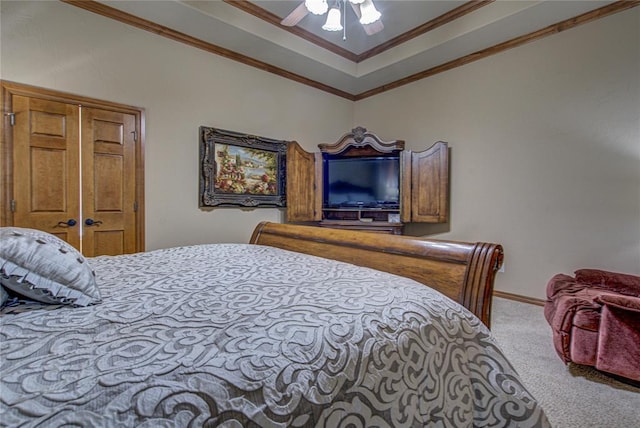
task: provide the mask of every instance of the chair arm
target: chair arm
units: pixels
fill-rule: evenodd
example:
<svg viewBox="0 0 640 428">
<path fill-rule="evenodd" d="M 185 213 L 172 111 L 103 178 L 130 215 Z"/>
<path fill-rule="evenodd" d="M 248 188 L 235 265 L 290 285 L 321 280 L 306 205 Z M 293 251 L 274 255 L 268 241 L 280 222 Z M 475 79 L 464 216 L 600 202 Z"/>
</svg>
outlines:
<svg viewBox="0 0 640 428">
<path fill-rule="evenodd" d="M 604 305 L 621 310 L 638 314 L 640 317 L 640 298 L 631 296 L 623 295 L 601 294 L 595 298 L 595 301 Z"/>
<path fill-rule="evenodd" d="M 574 272 L 576 281 L 580 283 L 599 286 L 605 289 L 633 296 L 640 297 L 640 276 L 607 271 L 595 269 L 581 269 Z"/>
<path fill-rule="evenodd" d="M 584 298 L 568 295 L 563 295 L 551 300 L 547 300 L 544 309 L 544 315 L 551 328 L 553 335 L 553 344 L 557 353 L 566 364 L 571 361 L 571 343 L 573 320 L 576 313 L 581 310 L 600 312 L 601 304 Z"/>
<path fill-rule="evenodd" d="M 570 295 L 574 295 L 584 289 L 587 285 L 578 283 L 573 277 L 565 274 L 556 274 L 547 283 L 546 291 L 547 299 L 551 300 L 559 294 Z"/>
</svg>

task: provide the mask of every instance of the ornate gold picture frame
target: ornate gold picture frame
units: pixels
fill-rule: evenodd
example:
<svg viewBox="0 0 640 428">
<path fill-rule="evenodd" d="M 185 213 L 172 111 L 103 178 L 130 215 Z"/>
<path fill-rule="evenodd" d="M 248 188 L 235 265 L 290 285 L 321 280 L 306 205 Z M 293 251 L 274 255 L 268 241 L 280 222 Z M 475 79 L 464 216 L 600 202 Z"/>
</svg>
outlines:
<svg viewBox="0 0 640 428">
<path fill-rule="evenodd" d="M 257 207 L 286 207 L 286 154 L 287 142 L 215 128 L 200 126 L 200 207 L 226 206 Z"/>
</svg>

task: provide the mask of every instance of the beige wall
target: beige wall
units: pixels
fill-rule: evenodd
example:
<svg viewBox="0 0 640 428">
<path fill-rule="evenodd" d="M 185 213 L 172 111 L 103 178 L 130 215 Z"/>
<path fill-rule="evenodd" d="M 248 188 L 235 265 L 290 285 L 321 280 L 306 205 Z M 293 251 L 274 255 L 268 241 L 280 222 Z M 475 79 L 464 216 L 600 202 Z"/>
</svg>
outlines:
<svg viewBox="0 0 640 428">
<path fill-rule="evenodd" d="M 261 220 L 281 221 L 282 212 L 274 208 L 243 210 L 231 208 L 206 211 L 198 209 L 198 127 L 204 125 L 277 139 L 296 140 L 311 151 L 320 143 L 333 141 L 351 128 L 353 109 L 352 102 L 241 64 L 117 22 L 60 2 L 10 2 L 2 1 L 1 78 L 8 80 L 145 108 L 146 114 L 145 178 L 146 184 L 146 246 L 148 250 L 177 245 L 211 242 L 247 242 L 253 227 Z"/>
<path fill-rule="evenodd" d="M 485 240 L 503 243 L 506 251 L 505 273 L 499 274 L 496 289 L 542 299 L 546 280 L 553 274 L 586 266 L 640 273 L 640 7 L 353 104 L 342 99 L 229 60 L 127 26 L 59 2 L 6 2 L 2 2 L 0 78 L 146 108 L 146 163 L 147 249 L 204 242 L 246 242 L 253 226 L 260 220 L 281 221 L 281 212 L 277 209 L 201 211 L 198 207 L 198 126 L 205 125 L 281 139 L 295 139 L 311 151 L 321 142 L 332 142 L 356 125 L 363 125 L 384 139 L 405 139 L 411 149 L 421 149 L 440 139 L 450 142 L 452 165 L 451 223 L 445 227 L 413 228 L 414 233 L 466 240 Z"/>
<path fill-rule="evenodd" d="M 451 229 L 433 236 L 467 240 L 487 240 L 504 244 L 505 251 L 505 272 L 498 275 L 496 289 L 543 299 L 546 282 L 553 274 L 585 267 L 600 268 L 640 274 L 640 8 L 635 8 L 420 81 L 360 102 L 356 106 L 355 121 L 363 125 L 374 124 L 387 139 L 403 138 L 411 149 L 419 149 L 439 140 L 449 141 L 451 149 Z"/>
</svg>

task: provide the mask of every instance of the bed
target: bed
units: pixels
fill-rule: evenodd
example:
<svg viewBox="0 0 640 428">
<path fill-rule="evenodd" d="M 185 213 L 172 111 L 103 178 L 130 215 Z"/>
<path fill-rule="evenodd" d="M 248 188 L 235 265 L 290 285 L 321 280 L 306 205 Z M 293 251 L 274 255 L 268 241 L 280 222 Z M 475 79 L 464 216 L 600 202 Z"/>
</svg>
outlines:
<svg viewBox="0 0 640 428">
<path fill-rule="evenodd" d="M 241 427 L 365 426 L 394 427 L 549 426 L 545 415 L 499 348 L 488 327 L 493 279 L 502 259 L 502 248 L 496 244 L 422 240 L 416 238 L 262 222 L 256 227 L 248 244 L 193 245 L 119 256 L 103 256 L 85 260 L 67 247 L 56 250 L 94 275 L 97 297 L 84 290 L 48 292 L 66 296 L 58 302 L 42 303 L 11 296 L 0 313 L 0 422 L 3 426 L 192 427 L 210 426 Z M 35 274 L 16 262 L 10 240 L 5 238 L 0 256 L 3 286 L 37 282 Z M 55 246 L 54 238 L 38 236 L 37 251 Z M 17 237 L 24 244 L 25 232 L 5 231 Z"/>
</svg>

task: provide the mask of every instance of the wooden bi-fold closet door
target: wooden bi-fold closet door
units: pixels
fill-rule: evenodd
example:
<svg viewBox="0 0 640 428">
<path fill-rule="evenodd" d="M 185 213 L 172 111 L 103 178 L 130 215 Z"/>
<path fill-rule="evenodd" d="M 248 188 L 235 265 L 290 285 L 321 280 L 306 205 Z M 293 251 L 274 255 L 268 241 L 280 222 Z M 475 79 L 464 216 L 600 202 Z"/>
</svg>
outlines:
<svg viewBox="0 0 640 428">
<path fill-rule="evenodd" d="M 135 195 L 135 119 L 133 115 L 85 107 L 82 111 L 81 145 L 82 149 L 82 223 L 83 229 L 82 246 L 84 255 L 122 254 L 136 252 Z"/>
<path fill-rule="evenodd" d="M 81 228 L 79 224 L 80 198 L 80 154 L 78 149 L 79 111 L 78 106 L 52 101 L 16 95 L 12 97 L 12 120 L 13 148 L 12 152 L 13 190 L 10 203 L 13 216 L 13 226 L 31 228 L 45 231 L 53 234 L 79 249 Z"/>
<path fill-rule="evenodd" d="M 3 178 L 3 195 L 9 206 L 3 214 L 3 225 L 38 229 L 54 234 L 82 251 L 85 256 L 116 255 L 144 250 L 142 227 L 143 223 L 141 173 L 140 116 L 134 112 L 91 106 L 39 97 L 32 94 L 8 93 L 5 86 L 5 97 L 10 97 L 9 104 L 5 101 L 5 110 L 10 107 L 10 132 L 5 132 L 4 151 L 8 161 L 3 162 L 9 171 Z"/>
</svg>

